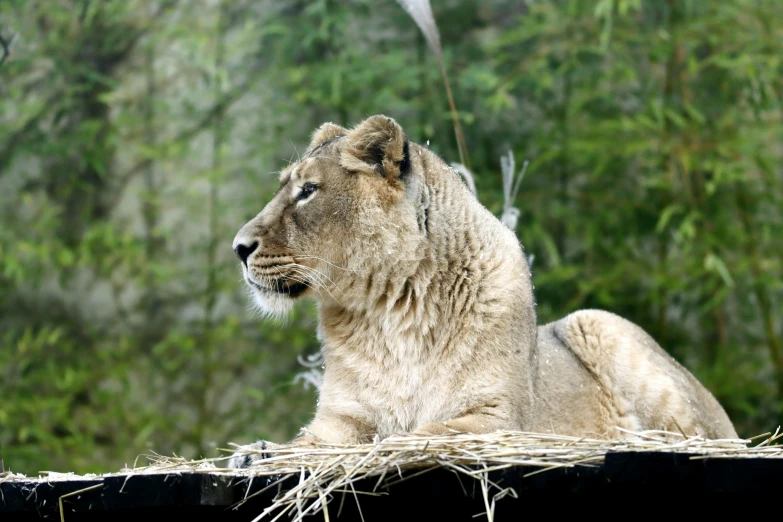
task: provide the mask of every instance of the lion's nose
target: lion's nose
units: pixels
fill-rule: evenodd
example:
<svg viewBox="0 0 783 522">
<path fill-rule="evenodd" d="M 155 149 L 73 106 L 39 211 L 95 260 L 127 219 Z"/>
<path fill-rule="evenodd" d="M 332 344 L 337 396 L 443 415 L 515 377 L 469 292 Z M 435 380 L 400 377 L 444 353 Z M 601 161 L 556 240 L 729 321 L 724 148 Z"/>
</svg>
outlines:
<svg viewBox="0 0 783 522">
<path fill-rule="evenodd" d="M 247 260 L 250 255 L 258 248 L 259 244 L 256 240 L 252 244 L 248 245 L 241 243 L 237 243 L 234 249 L 236 254 L 244 265 L 247 266 Z"/>
</svg>

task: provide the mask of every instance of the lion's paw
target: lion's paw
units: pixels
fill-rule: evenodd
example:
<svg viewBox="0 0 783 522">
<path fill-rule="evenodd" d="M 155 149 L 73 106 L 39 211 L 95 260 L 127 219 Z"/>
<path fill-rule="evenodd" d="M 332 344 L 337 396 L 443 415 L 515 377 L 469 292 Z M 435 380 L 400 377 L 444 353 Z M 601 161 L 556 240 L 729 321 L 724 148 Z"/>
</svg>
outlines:
<svg viewBox="0 0 783 522">
<path fill-rule="evenodd" d="M 261 440 L 249 445 L 239 447 L 229 459 L 227 465 L 228 468 L 241 469 L 252 467 L 257 463 L 271 457 L 272 453 L 264 451 L 275 447 L 278 445 L 265 441 Z"/>
</svg>

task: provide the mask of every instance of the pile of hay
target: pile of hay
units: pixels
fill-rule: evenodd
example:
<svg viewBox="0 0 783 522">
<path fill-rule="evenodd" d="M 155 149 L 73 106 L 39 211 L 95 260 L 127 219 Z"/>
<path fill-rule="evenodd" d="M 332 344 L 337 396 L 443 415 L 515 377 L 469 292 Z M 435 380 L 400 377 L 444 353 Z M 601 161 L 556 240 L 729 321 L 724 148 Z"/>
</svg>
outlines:
<svg viewBox="0 0 783 522">
<path fill-rule="evenodd" d="M 305 516 L 322 512 L 327 521 L 329 514 L 323 507 L 339 494 L 378 494 L 377 490 L 435 469 L 447 469 L 479 481 L 489 521 L 493 519 L 495 501 L 503 496 L 515 494 L 513 490 L 506 490 L 489 481 L 489 472 L 516 466 L 526 466 L 531 468 L 527 476 L 556 468 L 601 464 L 607 452 L 618 451 L 673 452 L 693 454 L 693 458 L 783 458 L 783 446 L 773 445 L 783 434 L 777 430 L 773 435 L 769 433 L 745 440 L 736 439 L 714 440 L 661 431 L 627 432 L 628 438 L 619 440 L 604 440 L 520 432 L 499 432 L 483 435 L 461 434 L 432 437 L 401 435 L 362 445 L 320 445 L 304 447 L 280 447 L 263 451 L 272 457 L 257 462 L 253 467 L 239 470 L 223 467 L 228 457 L 191 461 L 177 457 L 147 456 L 151 461 L 151 465 L 122 470 L 119 475 L 135 475 L 157 473 L 227 473 L 250 481 L 262 479 L 267 486 L 261 491 L 273 488 L 292 475 L 300 478 L 292 489 L 281 490 L 271 505 L 254 520 L 260 520 L 275 512 L 275 520 L 287 514 L 299 521 Z M 372 478 L 376 488 L 371 491 L 358 491 L 355 486 L 358 480 Z M 47 479 L 77 478 L 71 475 L 55 475 Z M 239 450 L 250 454 L 261 452 L 239 446 Z M 4 480 L 21 480 L 21 475 L 10 475 Z"/>
</svg>

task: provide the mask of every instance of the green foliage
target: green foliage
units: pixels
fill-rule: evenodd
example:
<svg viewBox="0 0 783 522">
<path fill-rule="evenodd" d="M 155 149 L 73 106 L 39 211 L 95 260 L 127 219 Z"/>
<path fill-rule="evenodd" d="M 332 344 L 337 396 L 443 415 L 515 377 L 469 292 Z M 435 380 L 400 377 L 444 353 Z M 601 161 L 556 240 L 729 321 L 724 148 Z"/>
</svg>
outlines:
<svg viewBox="0 0 783 522">
<path fill-rule="evenodd" d="M 379 111 L 397 117 L 411 137 L 455 162 L 458 155 L 438 65 L 414 23 L 396 2 L 362 0 L 177 2 L 132 0 L 27 2 L 0 2 L 0 37 L 13 45 L 0 70 L 0 441 L 5 466 L 30 474 L 45 469 L 92 471 L 117 469 L 149 450 L 188 456 L 217 455 L 216 448 L 261 437 L 285 441 L 311 416 L 313 394 L 292 383 L 298 356 L 316 351 L 314 310 L 304 304 L 285 326 L 261 321 L 249 312 L 230 242 L 238 227 L 261 209 L 276 187 L 275 172 L 306 145 L 308 134 L 324 120 L 349 125 Z M 783 407 L 783 234 L 783 73 L 779 49 L 783 36 L 783 4 L 774 0 L 632 0 L 450 1 L 433 4 L 480 198 L 496 214 L 504 209 L 499 157 L 511 147 L 518 165 L 531 161 L 516 204 L 522 210 L 517 231 L 528 252 L 535 254 L 534 279 L 541 323 L 583 307 L 607 308 L 640 324 L 698 376 L 720 399 L 744 436 L 776 427 Z"/>
</svg>

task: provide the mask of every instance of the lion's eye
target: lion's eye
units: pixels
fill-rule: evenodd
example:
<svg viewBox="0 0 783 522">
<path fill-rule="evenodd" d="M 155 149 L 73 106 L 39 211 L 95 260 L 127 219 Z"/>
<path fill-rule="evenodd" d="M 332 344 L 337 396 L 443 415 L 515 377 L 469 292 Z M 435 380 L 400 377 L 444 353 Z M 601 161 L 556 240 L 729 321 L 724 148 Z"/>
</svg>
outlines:
<svg viewBox="0 0 783 522">
<path fill-rule="evenodd" d="M 306 199 L 310 197 L 314 193 L 318 186 L 310 182 L 306 182 L 302 187 L 299 193 L 296 197 L 296 201 L 301 201 Z"/>
</svg>

